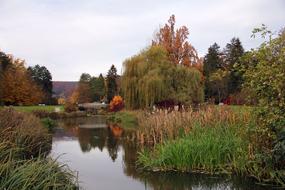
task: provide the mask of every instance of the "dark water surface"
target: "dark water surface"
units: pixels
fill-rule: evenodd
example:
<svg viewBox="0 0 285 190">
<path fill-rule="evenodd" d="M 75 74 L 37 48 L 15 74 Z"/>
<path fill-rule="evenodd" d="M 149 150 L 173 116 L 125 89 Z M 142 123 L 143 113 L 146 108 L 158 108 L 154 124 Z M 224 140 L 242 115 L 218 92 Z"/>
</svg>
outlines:
<svg viewBox="0 0 285 190">
<path fill-rule="evenodd" d="M 65 163 L 73 170 L 78 171 L 80 185 L 82 189 L 91 190 L 177 190 L 215 189 L 219 190 L 236 189 L 266 189 L 255 185 L 247 180 L 235 179 L 227 177 L 216 177 L 198 174 L 176 173 L 152 173 L 146 172 L 136 169 L 135 164 L 137 156 L 138 147 L 133 143 L 127 140 L 127 136 L 131 135 L 132 131 L 124 131 L 120 128 L 116 126 L 107 127 L 104 116 L 96 116 L 98 117 L 70 119 L 60 121 L 59 126 L 54 135 L 51 156 L 55 158 L 59 156 L 58 161 Z"/>
</svg>

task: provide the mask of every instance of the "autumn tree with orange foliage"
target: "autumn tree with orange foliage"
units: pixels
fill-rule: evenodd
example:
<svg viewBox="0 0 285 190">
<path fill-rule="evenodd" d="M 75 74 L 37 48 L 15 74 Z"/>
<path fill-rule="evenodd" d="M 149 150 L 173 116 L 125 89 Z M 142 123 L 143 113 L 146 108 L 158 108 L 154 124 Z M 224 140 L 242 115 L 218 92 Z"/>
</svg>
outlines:
<svg viewBox="0 0 285 190">
<path fill-rule="evenodd" d="M 12 64 L 8 65 L 8 66 L 3 74 L 1 79 L 2 81 L 0 85 L 1 85 L 2 93 L 2 101 L 7 105 L 31 105 L 40 103 L 42 99 L 43 94 L 41 90 L 32 79 L 27 70 L 25 67 L 25 63 L 24 61 L 19 59 L 14 59 L 16 60 L 11 59 L 12 63 Z"/>
<path fill-rule="evenodd" d="M 169 58 L 171 62 L 176 64 L 177 65 L 183 65 L 189 67 L 195 67 L 202 71 L 202 66 L 203 62 L 202 58 L 199 58 L 198 54 L 194 47 L 187 41 L 189 33 L 188 27 L 184 26 L 183 26 L 177 29 L 175 29 L 175 15 L 172 15 L 164 27 L 160 28 L 159 32 L 157 33 L 155 38 L 152 42 L 152 45 L 158 45 L 162 46 L 167 50 Z"/>
<path fill-rule="evenodd" d="M 119 111 L 124 107 L 123 98 L 120 96 L 114 96 L 110 103 L 109 108 L 109 110 L 114 112 Z"/>
<path fill-rule="evenodd" d="M 188 27 L 184 26 L 177 29 L 175 27 L 175 17 L 173 14 L 163 28 L 161 28 L 152 42 L 152 45 L 131 58 L 125 60 L 123 64 L 123 73 L 121 79 L 121 90 L 124 97 L 124 104 L 129 109 L 137 109 L 150 108 L 154 105 L 165 105 L 166 108 L 168 104 L 184 105 L 188 106 L 197 105 L 204 101 L 204 79 L 202 70 L 203 60 L 199 57 L 197 52 L 193 46 L 187 41 L 189 33 Z"/>
</svg>

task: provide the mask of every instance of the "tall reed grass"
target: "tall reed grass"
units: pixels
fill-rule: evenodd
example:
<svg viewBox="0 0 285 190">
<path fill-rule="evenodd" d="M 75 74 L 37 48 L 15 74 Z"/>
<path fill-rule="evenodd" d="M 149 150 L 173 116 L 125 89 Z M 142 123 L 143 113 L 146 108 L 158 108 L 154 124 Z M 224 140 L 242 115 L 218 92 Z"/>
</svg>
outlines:
<svg viewBox="0 0 285 190">
<path fill-rule="evenodd" d="M 241 175 L 252 177 L 263 183 L 270 183 L 285 187 L 285 170 L 274 171 L 270 163 L 266 162 L 263 154 L 264 150 L 272 140 L 270 133 L 259 125 L 255 115 L 249 108 L 239 110 L 229 107 L 224 106 L 220 107 L 208 107 L 196 111 L 176 112 L 174 111 L 170 113 L 162 112 L 151 114 L 141 113 L 138 117 L 140 126 L 135 136 L 141 144 L 150 146 L 146 146 L 139 154 L 138 163 L 148 170 L 198 172 L 207 173 L 226 173 L 230 174 L 235 173 Z"/>
<path fill-rule="evenodd" d="M 4 109 L 0 111 L 0 141 L 5 142 L 9 142 L 12 148 L 18 148 L 21 150 L 22 158 L 25 159 L 36 157 L 40 154 L 48 153 L 51 148 L 51 135 L 49 134 L 47 129 L 43 127 L 41 121 L 30 113 L 22 113 L 18 112 L 13 109 Z"/>
<path fill-rule="evenodd" d="M 41 121 L 31 114 L 25 113 L 20 113 L 12 109 L 4 109 L 0 111 L 0 189 L 11 190 L 50 189 L 77 189 L 76 178 L 73 172 L 70 171 L 67 166 L 58 163 L 54 160 L 47 157 L 51 147 L 51 137 L 47 129 L 43 127 Z"/>
<path fill-rule="evenodd" d="M 77 182 L 73 172 L 65 165 L 57 163 L 56 161 L 49 158 L 45 158 L 44 155 L 42 157 L 41 155 L 36 158 L 30 159 L 20 159 L 18 155 L 21 150 L 18 148 L 11 148 L 10 144 L 6 142 L 2 142 L 0 145 L 0 189 L 11 190 L 26 190 L 51 189 L 55 189 L 72 190 L 77 188 Z"/>
<path fill-rule="evenodd" d="M 213 128 L 217 126 L 224 125 L 231 126 L 236 125 L 240 125 L 245 126 L 239 132 L 244 134 L 246 126 L 250 123 L 252 118 L 251 113 L 246 111 L 237 113 L 228 107 L 210 107 L 196 111 L 190 110 L 183 112 L 175 111 L 168 113 L 162 111 L 152 114 L 142 112 L 138 114 L 138 122 L 140 126 L 136 133 L 136 137 L 141 144 L 153 145 L 164 142 L 170 140 L 176 139 L 182 136 L 186 135 L 190 133 L 193 127 L 198 126 L 205 127 L 209 127 Z"/>
<path fill-rule="evenodd" d="M 163 143 L 164 144 L 157 144 L 152 152 L 146 150 L 139 154 L 139 162 L 147 168 L 162 170 L 187 171 L 196 172 L 211 173 L 209 174 L 217 173 L 244 172 L 248 157 L 248 142 L 243 140 L 238 134 L 238 128 L 236 127 L 221 126 L 209 127 L 194 126 L 190 133 L 181 138 Z"/>
</svg>

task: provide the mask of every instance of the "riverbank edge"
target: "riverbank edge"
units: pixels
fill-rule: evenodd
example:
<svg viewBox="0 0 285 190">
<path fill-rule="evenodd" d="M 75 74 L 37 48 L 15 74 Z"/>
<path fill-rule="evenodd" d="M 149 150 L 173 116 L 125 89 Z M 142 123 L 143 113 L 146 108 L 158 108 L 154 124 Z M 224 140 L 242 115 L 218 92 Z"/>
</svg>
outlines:
<svg viewBox="0 0 285 190">
<path fill-rule="evenodd" d="M 106 114 L 107 118 L 107 123 L 110 124 L 116 124 L 123 128 L 124 129 L 130 130 L 131 129 L 135 130 L 138 126 L 137 112 L 128 110 L 120 110 L 122 111 L 115 112 L 111 112 Z"/>
<path fill-rule="evenodd" d="M 5 189 L 22 188 L 26 187 L 30 189 L 34 187 L 39 187 L 46 186 L 54 188 L 58 187 L 66 190 L 77 189 L 79 188 L 78 182 L 78 178 L 74 171 L 71 171 L 66 164 L 59 163 L 56 159 L 53 159 L 47 156 L 49 151 L 42 147 L 51 147 L 51 133 L 45 124 L 31 113 L 23 112 L 10 108 L 4 108 L 0 110 L 1 127 L 0 134 L 3 137 L 0 141 L 0 171 L 2 176 L 0 178 L 0 187 Z M 20 133 L 26 128 L 29 132 L 24 134 Z M 35 149 L 31 152 L 30 148 L 35 145 Z M 27 154 L 36 154 L 31 156 L 24 156 Z M 42 139 L 47 139 L 43 141 L 39 139 L 39 134 Z M 22 144 L 20 139 L 24 140 L 24 144 Z M 35 176 L 38 180 L 34 180 Z M 19 136 L 14 136 L 15 135 L 21 135 Z M 7 184 L 9 187 L 6 188 Z"/>
<path fill-rule="evenodd" d="M 237 165 L 227 165 L 217 168 L 213 170 L 209 170 L 206 168 L 200 167 L 202 168 L 188 169 L 191 167 L 180 169 L 182 168 L 176 168 L 174 164 L 172 165 L 165 166 L 163 162 L 163 157 L 160 151 L 161 149 L 166 148 L 170 146 L 177 149 L 177 142 L 182 141 L 187 139 L 187 135 L 178 138 L 174 140 L 168 140 L 165 142 L 157 144 L 150 148 L 143 148 L 139 154 L 137 163 L 138 167 L 144 170 L 155 172 L 176 172 L 197 173 L 213 175 L 236 175 L 245 178 L 253 179 L 257 184 L 261 184 L 267 186 L 281 188 L 285 188 L 285 170 L 273 170 L 266 166 L 261 166 L 264 164 L 257 157 L 262 156 L 260 152 L 253 153 L 252 146 L 250 143 L 244 148 L 248 150 L 249 157 L 257 158 L 258 159 L 252 159 L 244 160 L 247 162 L 241 167 L 237 167 Z M 233 109 L 230 107 L 235 114 L 240 114 L 243 112 L 249 112 L 254 114 L 255 109 L 243 109 L 237 112 L 237 109 Z M 260 130 L 256 122 L 256 118 L 250 118 L 254 122 L 250 124 L 254 129 L 255 130 Z M 154 164 L 149 163 L 153 162 L 158 161 L 164 166 L 158 166 Z M 177 157 L 173 155 L 169 154 L 168 157 Z M 182 155 L 178 157 L 184 157 Z M 200 162 L 200 166 L 202 165 Z M 200 127 L 204 126 L 197 126 Z"/>
</svg>

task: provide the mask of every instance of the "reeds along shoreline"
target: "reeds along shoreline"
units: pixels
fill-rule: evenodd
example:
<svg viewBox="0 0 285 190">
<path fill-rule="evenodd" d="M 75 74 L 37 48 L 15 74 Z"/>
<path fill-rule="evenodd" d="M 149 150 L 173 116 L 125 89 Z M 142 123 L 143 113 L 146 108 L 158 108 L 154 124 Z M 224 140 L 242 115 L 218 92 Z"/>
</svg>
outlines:
<svg viewBox="0 0 285 190">
<path fill-rule="evenodd" d="M 48 157 L 47 156 L 51 148 L 51 136 L 46 128 L 43 127 L 41 121 L 31 114 L 18 112 L 12 109 L 4 109 L 0 111 L 0 189 L 10 190 L 21 189 L 54 189 L 69 190 L 77 188 L 77 179 L 72 171 L 70 171 L 66 165 L 60 164 Z"/>
<path fill-rule="evenodd" d="M 153 145 L 157 144 L 162 143 L 168 140 L 173 140 L 188 134 L 194 126 L 206 127 L 210 127 L 212 128 L 221 125 L 225 125 L 229 127 L 233 125 L 247 125 L 251 120 L 250 112 L 242 111 L 238 112 L 234 111 L 230 108 L 226 107 L 219 107 L 209 106 L 209 107 L 201 109 L 197 111 L 190 110 L 186 111 L 173 111 L 169 113 L 163 110 L 157 112 L 152 114 L 143 112 L 139 112 L 137 115 L 138 119 L 139 127 L 136 133 L 136 139 L 142 144 L 149 145 Z"/>
<path fill-rule="evenodd" d="M 224 106 L 218 107 L 210 107 L 196 111 L 191 110 L 183 112 L 174 111 L 169 113 L 163 112 L 159 112 L 152 114 L 139 113 L 138 117 L 140 126 L 136 134 L 136 138 L 144 148 L 139 154 L 138 162 L 143 168 L 154 171 L 171 171 L 198 172 L 214 174 L 220 173 L 233 174 L 237 174 L 254 178 L 258 181 L 264 183 L 268 183 L 284 187 L 285 185 L 285 170 L 277 170 L 272 167 L 270 162 L 266 162 L 266 156 L 262 149 L 266 148 L 272 141 L 270 132 L 258 124 L 257 116 L 249 109 L 243 109 L 239 110 Z"/>
</svg>

